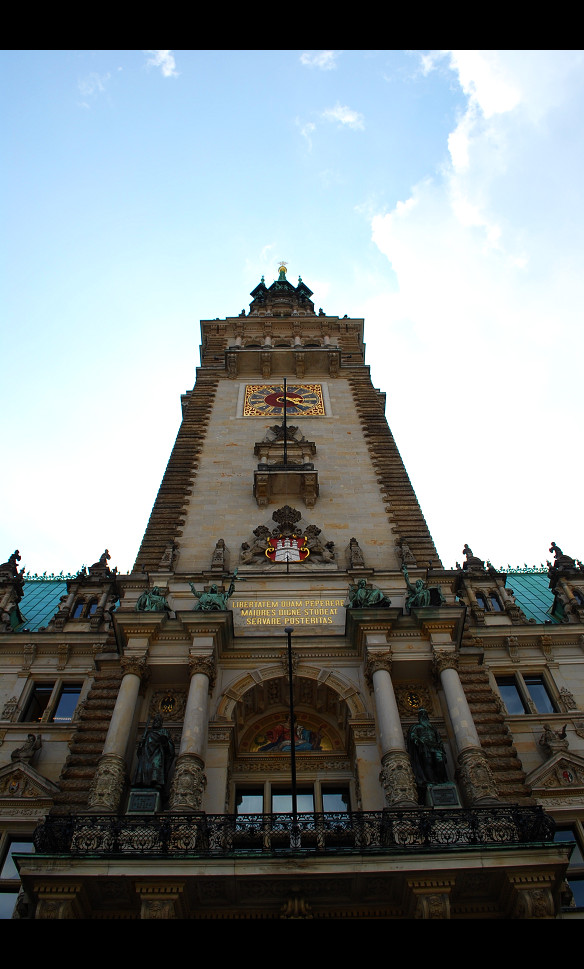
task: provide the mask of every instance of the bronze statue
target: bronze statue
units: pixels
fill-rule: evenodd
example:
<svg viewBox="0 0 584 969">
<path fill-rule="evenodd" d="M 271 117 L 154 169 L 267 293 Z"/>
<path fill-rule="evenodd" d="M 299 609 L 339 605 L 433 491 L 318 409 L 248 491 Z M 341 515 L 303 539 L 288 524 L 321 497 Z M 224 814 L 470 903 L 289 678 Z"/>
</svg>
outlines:
<svg viewBox="0 0 584 969">
<path fill-rule="evenodd" d="M 197 601 L 193 607 L 193 611 L 226 611 L 228 601 L 235 589 L 235 582 L 238 570 L 235 569 L 227 592 L 220 592 L 216 584 L 211 585 L 209 592 L 198 592 L 192 582 L 189 583 L 191 590 Z"/>
<path fill-rule="evenodd" d="M 402 568 L 408 591 L 406 598 L 406 609 L 425 607 L 430 606 L 431 596 L 430 591 L 422 579 L 417 579 L 414 586 L 410 581 L 407 567 L 404 563 Z"/>
<path fill-rule="evenodd" d="M 170 608 L 166 598 L 160 594 L 159 587 L 155 586 L 150 590 L 145 590 L 140 596 L 135 607 L 135 611 L 140 612 L 160 612 L 169 611 Z"/>
<path fill-rule="evenodd" d="M 409 575 L 407 567 L 404 562 L 402 568 L 408 591 L 406 598 L 406 608 L 408 611 L 414 608 L 424 608 L 433 605 L 437 607 L 443 604 L 445 600 L 440 586 L 429 587 L 422 579 L 417 579 L 414 586 L 410 581 Z"/>
<path fill-rule="evenodd" d="M 347 607 L 352 609 L 375 608 L 385 608 L 391 606 L 391 601 L 384 594 L 381 590 L 376 587 L 367 588 L 367 584 L 365 578 L 361 578 L 358 582 L 357 586 L 350 584 L 348 594 Z"/>
<path fill-rule="evenodd" d="M 153 719 L 151 726 L 146 725 L 143 737 L 138 746 L 138 762 L 134 782 L 135 787 L 164 789 L 175 754 L 174 745 L 166 729 L 162 727 L 162 716 L 156 715 Z"/>
<path fill-rule="evenodd" d="M 444 783 L 448 781 L 446 770 L 446 754 L 438 730 L 431 725 L 428 714 L 424 708 L 419 708 L 418 713 L 418 723 L 411 726 L 407 736 L 407 747 L 416 781 L 421 786 L 430 783 Z"/>
</svg>

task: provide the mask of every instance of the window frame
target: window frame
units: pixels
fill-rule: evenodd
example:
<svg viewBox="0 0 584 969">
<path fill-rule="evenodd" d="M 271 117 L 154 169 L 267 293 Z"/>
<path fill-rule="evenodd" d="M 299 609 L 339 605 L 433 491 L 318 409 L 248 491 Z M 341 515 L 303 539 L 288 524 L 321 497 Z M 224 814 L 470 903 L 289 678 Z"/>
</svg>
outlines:
<svg viewBox="0 0 584 969">
<path fill-rule="evenodd" d="M 572 833 L 572 837 L 566 838 L 553 838 L 558 843 L 564 843 L 568 841 L 574 841 L 576 846 L 571 855 L 566 873 L 566 880 L 573 894 L 575 905 L 564 906 L 563 910 L 567 912 L 584 910 L 584 824 L 580 819 L 568 817 L 556 817 L 556 835 L 561 831 Z M 578 905 L 575 901 L 572 884 L 577 882 L 581 887 L 582 903 Z"/>
<path fill-rule="evenodd" d="M 74 722 L 81 701 L 85 694 L 86 686 L 86 676 L 80 676 L 75 678 L 63 677 L 34 677 L 23 693 L 22 702 L 19 706 L 18 722 L 23 724 L 66 725 Z M 51 693 L 43 709 L 41 717 L 34 719 L 27 719 L 38 688 L 47 690 L 51 686 Z M 70 718 L 56 719 L 62 697 L 75 688 L 77 692 L 77 701 Z"/>
<path fill-rule="evenodd" d="M 524 670 L 513 670 L 493 673 L 498 693 L 507 715 L 512 717 L 533 715 L 538 716 L 548 716 L 562 712 L 558 698 L 558 694 L 553 681 L 547 670 L 536 670 L 532 671 Z M 523 707 L 523 712 L 511 712 L 506 703 L 500 686 L 512 684 L 503 684 L 502 680 L 513 681 L 518 697 Z M 537 679 L 541 681 L 541 685 L 549 702 L 551 709 L 547 710 L 538 709 L 534 698 L 529 688 L 528 679 Z"/>
<path fill-rule="evenodd" d="M 19 876 L 13 877 L 3 877 L 2 873 L 8 859 L 12 855 L 11 846 L 15 844 L 23 845 L 29 843 L 32 847 L 31 853 L 35 852 L 32 830 L 19 831 L 13 829 L 0 832 L 0 895 L 15 895 L 14 903 L 10 914 L 6 914 L 3 918 L 0 914 L 0 919 L 11 919 L 14 913 L 14 909 L 17 903 L 19 895 L 22 889 L 22 884 Z M 23 853 L 21 850 L 16 853 Z"/>
</svg>

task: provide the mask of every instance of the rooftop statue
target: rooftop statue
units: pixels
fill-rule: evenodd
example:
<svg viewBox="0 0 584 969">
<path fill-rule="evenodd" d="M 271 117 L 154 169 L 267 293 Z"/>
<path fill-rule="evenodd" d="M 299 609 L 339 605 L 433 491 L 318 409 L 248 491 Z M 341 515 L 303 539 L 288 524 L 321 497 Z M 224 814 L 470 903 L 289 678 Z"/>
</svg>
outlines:
<svg viewBox="0 0 584 969">
<path fill-rule="evenodd" d="M 571 557 L 563 553 L 562 549 L 552 540 L 549 551 L 554 554 L 555 558 L 553 563 L 547 563 L 551 567 L 562 569 L 576 569 L 576 561 Z"/>
<path fill-rule="evenodd" d="M 374 586 L 367 588 L 367 584 L 365 578 L 359 579 L 357 586 L 351 584 L 348 591 L 347 607 L 352 609 L 375 608 L 384 608 L 391 606 L 391 600 L 378 588 Z"/>
<path fill-rule="evenodd" d="M 135 611 L 140 612 L 164 612 L 170 610 L 166 597 L 160 594 L 159 587 L 155 586 L 150 590 L 145 590 L 140 596 L 135 607 Z"/>
<path fill-rule="evenodd" d="M 423 785 L 429 783 L 444 783 L 448 781 L 446 770 L 446 755 L 442 741 L 436 728 L 431 725 L 428 714 L 424 708 L 419 708 L 418 713 L 418 723 L 413 725 L 409 729 L 407 737 L 407 747 L 417 785 Z"/>
<path fill-rule="evenodd" d="M 238 570 L 235 568 L 227 592 L 219 592 L 217 584 L 212 584 L 210 588 L 209 592 L 198 592 L 192 582 L 189 583 L 191 590 L 197 601 L 193 607 L 193 611 L 201 611 L 205 612 L 216 611 L 226 611 L 228 601 L 235 589 L 235 582 Z"/>
<path fill-rule="evenodd" d="M 138 746 L 138 763 L 134 783 L 138 787 L 156 788 L 160 789 L 164 788 L 175 754 L 175 748 L 167 730 L 162 727 L 162 717 L 156 715 L 153 719 L 151 726 L 146 725 L 143 737 Z"/>
</svg>

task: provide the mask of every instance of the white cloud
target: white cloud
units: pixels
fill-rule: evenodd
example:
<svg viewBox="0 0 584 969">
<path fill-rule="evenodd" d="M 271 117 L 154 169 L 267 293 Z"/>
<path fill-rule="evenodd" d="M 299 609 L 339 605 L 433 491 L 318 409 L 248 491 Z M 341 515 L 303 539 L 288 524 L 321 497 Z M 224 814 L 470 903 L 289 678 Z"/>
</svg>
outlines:
<svg viewBox="0 0 584 969">
<path fill-rule="evenodd" d="M 311 135 L 316 129 L 316 124 L 312 122 L 301 123 L 298 119 L 296 123 L 299 128 L 301 136 L 305 139 L 308 151 L 312 151 L 312 139 Z"/>
<path fill-rule="evenodd" d="M 85 97 L 89 97 L 96 94 L 103 93 L 106 89 L 106 83 L 111 77 L 110 72 L 103 75 L 93 72 L 78 82 L 78 91 Z"/>
<path fill-rule="evenodd" d="M 408 198 L 396 204 L 391 212 L 372 217 L 372 240 L 391 263 L 397 286 L 367 343 L 373 367 L 392 364 L 390 397 L 407 405 L 388 414 L 421 503 L 431 524 L 442 528 L 433 535 L 446 563 L 453 564 L 466 540 L 479 555 L 505 565 L 510 548 L 524 548 L 524 557 L 540 561 L 548 549 L 541 544 L 562 533 L 581 555 L 584 531 L 578 533 L 570 504 L 554 500 L 543 482 L 549 467 L 549 481 L 578 481 L 581 474 L 572 432 L 584 416 L 578 394 L 580 360 L 584 350 L 581 317 L 584 287 L 579 266 L 584 248 L 584 199 L 577 189 L 584 138 L 575 122 L 584 108 L 584 74 L 580 52 L 449 51 L 433 57 L 427 71 L 446 63 L 466 96 L 466 105 L 448 138 L 448 163 L 413 187 Z M 407 452 L 415 429 L 424 435 L 423 456 Z M 444 468 L 429 482 L 427 467 Z M 415 357 L 414 368 L 400 366 L 400 361 Z M 375 379 L 388 387 L 386 371 Z"/>
<path fill-rule="evenodd" d="M 160 67 L 163 77 L 177 77 L 176 65 L 174 57 L 171 50 L 144 50 L 144 53 L 153 55 L 147 62 L 147 67 Z"/>
<path fill-rule="evenodd" d="M 340 50 L 322 50 L 320 51 L 306 51 L 302 53 L 300 60 L 303 65 L 311 67 L 316 67 L 322 70 L 331 70 L 337 68 L 336 60 L 342 51 Z"/>
<path fill-rule="evenodd" d="M 338 102 L 334 107 L 324 111 L 322 117 L 328 121 L 336 121 L 341 126 L 345 125 L 355 130 L 364 129 L 364 117 L 360 114 L 347 106 L 343 106 Z"/>
</svg>

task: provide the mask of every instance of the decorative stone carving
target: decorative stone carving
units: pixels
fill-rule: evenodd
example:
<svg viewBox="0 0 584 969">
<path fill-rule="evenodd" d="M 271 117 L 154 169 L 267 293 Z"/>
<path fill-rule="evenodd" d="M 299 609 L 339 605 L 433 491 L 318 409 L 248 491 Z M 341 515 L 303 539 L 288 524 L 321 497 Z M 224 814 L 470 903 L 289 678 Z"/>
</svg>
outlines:
<svg viewBox="0 0 584 969">
<path fill-rule="evenodd" d="M 371 691 L 373 690 L 373 674 L 379 670 L 384 670 L 391 675 L 392 655 L 391 649 L 381 651 L 377 651 L 367 650 L 367 660 L 365 670 L 365 676 Z"/>
<path fill-rule="evenodd" d="M 142 680 L 147 680 L 149 673 L 145 657 L 141 656 L 136 656 L 128 655 L 121 658 L 120 663 L 124 674 L 133 674 L 137 676 Z"/>
<path fill-rule="evenodd" d="M 224 572 L 227 567 L 227 557 L 228 551 L 226 547 L 225 542 L 221 537 L 217 542 L 212 554 L 211 567 L 211 571 Z"/>
<path fill-rule="evenodd" d="M 543 654 L 549 662 L 553 660 L 552 637 L 548 635 L 543 635 L 539 637 L 539 643 Z"/>
<path fill-rule="evenodd" d="M 5 720 L 12 721 L 14 718 L 18 708 L 18 702 L 17 697 L 13 696 L 5 702 L 0 719 Z"/>
<path fill-rule="evenodd" d="M 112 753 L 103 755 L 99 763 L 93 780 L 88 798 L 88 807 L 94 811 L 117 812 L 120 805 L 126 780 L 126 776 L 124 760 L 120 755 Z"/>
<path fill-rule="evenodd" d="M 175 769 L 170 792 L 170 806 L 172 811 L 180 812 L 187 811 L 200 811 L 204 792 L 207 782 L 202 763 L 196 755 L 184 753 L 178 757 Z"/>
<path fill-rule="evenodd" d="M 303 897 L 295 897 L 287 900 L 287 902 L 282 906 L 280 918 L 285 919 L 313 919 L 311 907 Z"/>
<path fill-rule="evenodd" d="M 508 874 L 508 879 L 513 888 L 510 917 L 520 919 L 530 919 L 555 918 L 555 909 L 553 896 L 549 884 L 536 882 L 537 876 L 531 878 L 527 875 L 521 874 Z"/>
<path fill-rule="evenodd" d="M 209 692 L 211 693 L 214 687 L 216 681 L 217 667 L 216 661 L 214 656 L 202 656 L 193 654 L 189 656 L 189 670 L 190 676 L 200 673 L 208 677 L 209 683 Z"/>
<path fill-rule="evenodd" d="M 159 569 L 162 571 L 173 571 L 178 557 L 179 549 L 179 544 L 173 540 L 168 543 L 159 563 Z"/>
<path fill-rule="evenodd" d="M 544 749 L 549 757 L 569 748 L 569 742 L 566 735 L 567 731 L 567 724 L 563 727 L 561 731 L 556 731 L 548 724 L 543 724 L 543 732 L 539 739 L 539 743 Z"/>
<path fill-rule="evenodd" d="M 23 670 L 29 671 L 36 657 L 37 653 L 37 648 L 36 644 L 28 643 L 23 646 Z"/>
<path fill-rule="evenodd" d="M 152 717 L 158 715 L 162 716 L 165 720 L 178 721 L 182 721 L 184 715 L 186 704 L 186 694 L 184 690 L 177 690 L 173 688 L 156 692 L 152 697 L 149 709 L 149 716 Z"/>
<path fill-rule="evenodd" d="M 564 686 L 559 691 L 561 700 L 566 710 L 573 710 L 578 708 L 576 701 L 572 693 Z"/>
<path fill-rule="evenodd" d="M 331 563 L 335 561 L 335 550 L 333 541 L 324 542 L 321 538 L 321 530 L 315 525 L 308 525 L 304 528 L 301 527 L 302 513 L 286 504 L 271 515 L 277 526 L 271 531 L 264 525 L 258 525 L 253 533 L 256 538 L 251 545 L 247 542 L 242 543 L 240 558 L 241 563 L 249 565 L 261 562 L 266 568 L 271 562 L 300 561 Z"/>
<path fill-rule="evenodd" d="M 435 673 L 439 676 L 445 669 L 453 669 L 458 670 L 458 656 L 454 651 L 448 650 L 434 650 L 433 657 L 433 664 Z"/>
<path fill-rule="evenodd" d="M 517 636 L 509 636 L 505 638 L 505 645 L 507 649 L 509 655 L 512 661 L 517 664 L 520 662 L 519 643 Z"/>
<path fill-rule="evenodd" d="M 361 569 L 365 568 L 365 563 L 363 553 L 358 543 L 357 539 L 353 537 L 350 540 L 347 552 L 347 565 L 349 569 Z"/>
<path fill-rule="evenodd" d="M 430 691 L 424 683 L 413 682 L 405 686 L 396 686 L 395 691 L 398 708 L 402 716 L 408 717 L 417 716 L 417 711 L 421 708 L 432 711 L 434 707 Z"/>
<path fill-rule="evenodd" d="M 468 748 L 460 753 L 458 757 L 458 778 L 464 794 L 465 799 L 468 804 L 476 804 L 482 802 L 490 802 L 498 800 L 497 788 L 485 755 L 481 748 Z"/>
<path fill-rule="evenodd" d="M 410 565 L 414 567 L 417 565 L 416 560 L 407 542 L 400 538 L 398 538 L 396 542 L 396 547 L 397 555 L 403 566 L 404 565 Z"/>
<path fill-rule="evenodd" d="M 19 762 L 28 764 L 32 764 L 34 758 L 42 746 L 42 739 L 40 734 L 36 737 L 34 733 L 30 733 L 25 743 L 20 747 L 13 750 L 11 754 L 11 760 L 14 762 Z"/>
<path fill-rule="evenodd" d="M 417 804 L 418 798 L 416 786 L 412 769 L 408 756 L 405 751 L 395 751 L 388 752 L 384 757 L 380 777 L 380 782 L 384 792 L 388 807 L 391 808 L 401 804 Z"/>
</svg>

